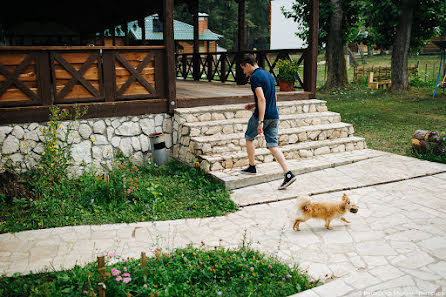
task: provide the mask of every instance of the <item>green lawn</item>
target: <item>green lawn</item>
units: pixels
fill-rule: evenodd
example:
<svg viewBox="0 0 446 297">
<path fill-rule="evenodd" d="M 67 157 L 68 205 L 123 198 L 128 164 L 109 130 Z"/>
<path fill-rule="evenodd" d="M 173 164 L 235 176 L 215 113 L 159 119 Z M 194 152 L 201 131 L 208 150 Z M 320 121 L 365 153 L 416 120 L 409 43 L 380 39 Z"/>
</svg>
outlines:
<svg viewBox="0 0 446 297">
<path fill-rule="evenodd" d="M 29 172 L 17 181 L 32 190 L 27 196 L 11 197 L 0 194 L 0 233 L 66 226 L 123 223 L 215 216 L 223 215 L 237 210 L 237 206 L 230 198 L 229 191 L 206 175 L 203 171 L 172 161 L 165 167 L 159 167 L 149 163 L 139 167 L 130 164 L 127 159 L 118 159 L 113 169 L 109 172 L 107 181 L 93 171 L 87 171 L 78 179 L 57 179 L 49 185 L 47 181 L 39 182 L 38 175 L 35 171 Z"/>
<path fill-rule="evenodd" d="M 385 90 L 368 90 L 365 84 L 353 84 L 348 87 L 330 92 L 318 90 L 317 99 L 326 100 L 329 111 L 340 112 L 343 122 L 352 123 L 355 129 L 355 135 L 364 137 L 369 148 L 380 150 L 403 155 L 410 155 L 411 139 L 414 132 L 419 129 L 434 131 L 446 131 L 446 95 L 439 91 L 434 99 L 432 98 L 433 88 L 413 88 L 407 92 L 392 93 Z"/>
</svg>

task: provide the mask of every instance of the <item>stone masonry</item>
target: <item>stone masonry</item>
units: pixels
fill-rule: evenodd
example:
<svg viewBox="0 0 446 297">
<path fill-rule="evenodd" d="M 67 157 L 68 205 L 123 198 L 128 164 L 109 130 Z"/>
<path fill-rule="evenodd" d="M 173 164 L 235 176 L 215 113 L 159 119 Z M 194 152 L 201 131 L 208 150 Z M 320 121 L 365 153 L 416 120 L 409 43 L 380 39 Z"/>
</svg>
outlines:
<svg viewBox="0 0 446 297">
<path fill-rule="evenodd" d="M 248 161 L 245 146 L 244 132 L 249 118 L 253 112 L 245 110 L 243 104 L 177 109 L 174 116 L 173 149 L 173 156 L 178 159 L 192 166 L 198 166 L 207 172 L 212 171 L 219 171 L 246 166 Z M 278 107 L 280 116 L 279 145 L 287 159 L 294 159 L 307 158 L 325 154 L 357 150 L 367 148 L 364 139 L 353 136 L 354 130 L 351 124 L 342 123 L 340 114 L 327 111 L 326 101 L 313 99 L 296 101 L 279 102 Z M 262 163 L 273 162 L 273 157 L 265 147 L 264 136 L 255 139 L 257 162 Z"/>
<path fill-rule="evenodd" d="M 79 175 L 85 165 L 92 165 L 97 169 L 106 168 L 112 161 L 115 153 L 119 150 L 135 164 L 141 164 L 150 155 L 151 147 L 148 135 L 163 132 L 167 148 L 169 152 L 172 145 L 172 117 L 167 114 L 151 114 L 149 115 L 106 118 L 100 118 L 80 120 L 76 122 L 64 121 L 60 125 L 61 139 L 69 130 L 68 143 L 72 145 L 71 150 L 73 161 L 72 174 Z M 24 170 L 32 168 L 36 163 L 44 149 L 44 138 L 42 132 L 48 123 L 31 123 L 27 124 L 13 124 L 0 127 L 0 148 L 1 156 L 0 160 L 1 170 L 7 160 L 11 160 Z"/>
</svg>

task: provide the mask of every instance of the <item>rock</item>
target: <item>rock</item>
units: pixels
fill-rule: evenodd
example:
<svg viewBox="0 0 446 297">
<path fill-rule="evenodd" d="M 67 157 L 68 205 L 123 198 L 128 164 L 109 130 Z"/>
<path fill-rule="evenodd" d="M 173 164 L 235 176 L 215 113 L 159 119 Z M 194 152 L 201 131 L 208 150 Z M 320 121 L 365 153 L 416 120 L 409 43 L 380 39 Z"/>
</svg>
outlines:
<svg viewBox="0 0 446 297">
<path fill-rule="evenodd" d="M 147 135 L 149 135 L 155 132 L 155 121 L 152 119 L 141 119 L 139 123 L 143 133 Z"/>
<path fill-rule="evenodd" d="M 20 126 L 16 125 L 16 127 L 15 125 L 11 134 L 17 138 L 18 139 L 22 139 L 24 135 L 24 129 Z"/>
<path fill-rule="evenodd" d="M 89 139 L 91 134 L 92 134 L 92 130 L 90 126 L 86 124 L 80 124 L 79 127 L 79 132 L 80 136 L 84 139 Z"/>
<path fill-rule="evenodd" d="M 98 120 L 100 121 L 96 121 L 93 125 L 93 131 L 94 133 L 103 134 L 105 133 L 106 126 L 104 121 L 102 120 Z"/>
<path fill-rule="evenodd" d="M 92 145 L 90 141 L 89 140 L 85 140 L 77 144 L 72 145 L 71 150 L 71 154 L 75 164 L 79 164 L 83 162 L 87 163 L 87 164 L 91 163 L 92 158 L 91 157 L 91 149 Z"/>
<path fill-rule="evenodd" d="M 15 136 L 11 135 L 9 135 L 3 143 L 2 150 L 2 154 L 11 154 L 16 152 L 19 151 L 20 145 L 19 141 Z"/>
<path fill-rule="evenodd" d="M 11 127 L 7 126 L 4 126 L 0 127 L 0 143 L 2 143 L 5 139 L 7 134 L 9 134 L 13 129 Z"/>
<path fill-rule="evenodd" d="M 140 134 L 141 133 L 141 129 L 139 125 L 137 123 L 133 122 L 123 122 L 115 131 L 116 135 L 125 136 L 136 136 Z"/>
<path fill-rule="evenodd" d="M 118 148 L 120 149 L 124 156 L 129 157 L 130 157 L 133 152 L 132 142 L 130 138 L 122 138 L 121 140 Z"/>
</svg>

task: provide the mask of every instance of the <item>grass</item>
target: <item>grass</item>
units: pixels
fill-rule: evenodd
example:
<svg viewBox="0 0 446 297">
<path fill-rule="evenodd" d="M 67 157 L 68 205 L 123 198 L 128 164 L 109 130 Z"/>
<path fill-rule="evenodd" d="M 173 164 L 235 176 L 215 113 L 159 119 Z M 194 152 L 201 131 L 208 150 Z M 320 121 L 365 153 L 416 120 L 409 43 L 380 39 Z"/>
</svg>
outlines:
<svg viewBox="0 0 446 297">
<path fill-rule="evenodd" d="M 55 227 L 81 225 L 124 223 L 158 220 L 166 220 L 197 217 L 217 216 L 236 211 L 237 207 L 230 199 L 229 193 L 222 184 L 217 183 L 200 170 L 172 161 L 165 167 L 148 164 L 138 167 L 133 165 L 125 159 L 118 159 L 114 167 L 108 174 L 108 180 L 105 180 L 94 171 L 87 171 L 79 179 L 73 180 L 65 179 L 61 182 L 55 182 L 49 187 L 40 190 L 39 196 L 29 197 L 12 197 L 8 198 L 4 195 L 0 195 L 0 233 Z M 34 177 L 37 172 L 29 172 L 21 182 L 30 188 L 35 190 L 35 184 L 31 181 L 39 179 Z"/>
<path fill-rule="evenodd" d="M 446 95 L 438 91 L 436 98 L 432 98 L 433 88 L 413 88 L 406 92 L 393 93 L 386 90 L 368 90 L 365 84 L 352 84 L 348 87 L 330 92 L 318 91 L 316 98 L 327 101 L 328 110 L 341 114 L 343 122 L 352 123 L 355 129 L 355 135 L 365 138 L 369 148 L 380 150 L 402 155 L 411 155 L 411 138 L 416 130 L 442 131 L 446 125 Z"/>
<path fill-rule="evenodd" d="M 98 273 L 98 267 L 96 262 L 87 265 L 60 272 L 52 272 L 22 276 L 17 275 L 7 278 L 0 278 L 0 295 L 5 297 L 38 296 L 97 296 L 98 288 L 98 283 L 104 283 L 106 296 L 213 296 L 288 296 L 316 286 L 318 282 L 310 282 L 306 275 L 299 273 L 298 267 L 290 267 L 272 258 L 243 246 L 235 250 L 226 250 L 218 246 L 210 250 L 205 247 L 195 248 L 190 246 L 185 249 L 179 249 L 169 254 L 157 249 L 154 257 L 147 259 L 147 265 L 143 266 L 140 259 L 119 259 L 110 254 L 107 260 L 104 280 Z"/>
</svg>

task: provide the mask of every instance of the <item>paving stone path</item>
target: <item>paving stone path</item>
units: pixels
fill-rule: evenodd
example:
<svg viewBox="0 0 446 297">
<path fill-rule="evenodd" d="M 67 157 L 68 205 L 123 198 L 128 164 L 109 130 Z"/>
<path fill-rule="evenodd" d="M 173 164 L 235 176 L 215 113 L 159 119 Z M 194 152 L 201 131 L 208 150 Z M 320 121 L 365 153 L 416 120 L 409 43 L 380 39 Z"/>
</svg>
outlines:
<svg viewBox="0 0 446 297">
<path fill-rule="evenodd" d="M 42 271 L 50 268 L 63 269 L 95 260 L 96 256 L 112 252 L 125 257 L 139 257 L 142 250 L 150 254 L 155 248 L 172 249 L 185 246 L 190 243 L 200 246 L 202 241 L 208 246 L 221 245 L 227 247 L 239 247 L 244 240 L 254 248 L 292 264 L 297 264 L 313 278 L 322 280 L 325 285 L 294 295 L 299 297 L 344 296 L 446 296 L 446 165 L 384 153 L 379 156 L 350 164 L 299 175 L 299 180 L 283 192 L 275 189 L 281 181 L 274 181 L 233 191 L 231 197 L 241 206 L 238 212 L 221 217 L 127 224 L 67 227 L 6 234 L 0 234 L 0 274 L 10 275 L 16 272 Z M 296 213 L 297 195 L 302 193 L 310 194 L 313 201 L 339 200 L 345 192 L 358 203 L 359 213 L 347 215 L 350 225 L 337 220 L 332 223 L 333 230 L 326 230 L 322 221 L 311 220 L 301 224 L 301 232 L 292 231 L 292 223 Z"/>
</svg>

